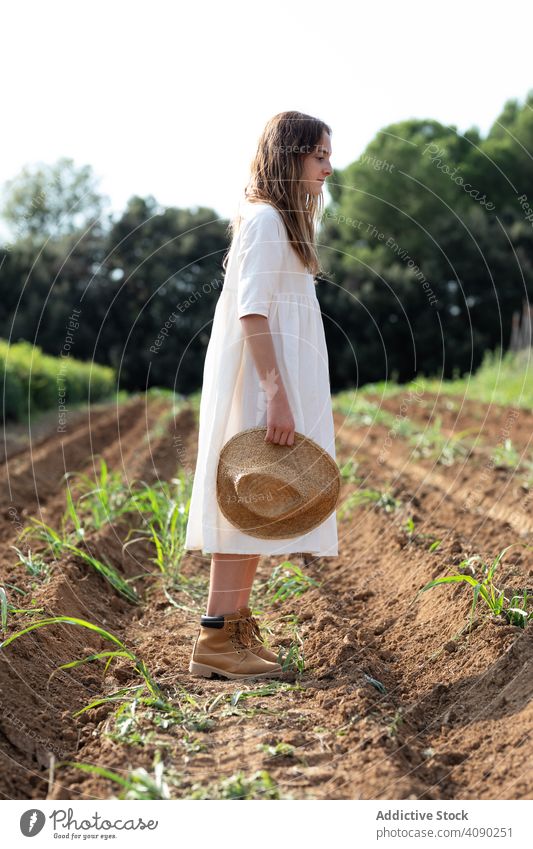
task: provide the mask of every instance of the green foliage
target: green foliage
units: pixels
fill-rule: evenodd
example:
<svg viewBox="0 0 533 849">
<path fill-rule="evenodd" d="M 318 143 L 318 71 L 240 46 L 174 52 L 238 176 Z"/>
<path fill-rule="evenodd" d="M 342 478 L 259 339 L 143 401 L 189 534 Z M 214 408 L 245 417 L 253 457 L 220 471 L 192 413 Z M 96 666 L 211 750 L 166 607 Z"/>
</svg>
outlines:
<svg viewBox="0 0 533 849">
<path fill-rule="evenodd" d="M 521 458 L 519 453 L 513 445 L 511 439 L 506 438 L 501 445 L 497 445 L 492 454 L 491 458 L 497 467 L 498 466 L 508 468 L 517 468 L 520 463 Z"/>
<path fill-rule="evenodd" d="M 204 732 L 211 730 L 215 723 L 192 695 L 183 690 L 186 698 L 181 698 L 178 704 L 173 704 L 161 697 L 143 696 L 139 687 L 136 692 L 128 694 L 123 689 L 115 697 L 98 699 L 75 714 L 76 715 L 98 707 L 103 704 L 123 698 L 123 702 L 116 710 L 111 720 L 111 730 L 106 733 L 117 742 L 139 745 L 150 743 L 158 744 L 157 729 L 166 730 L 173 728 Z M 192 738 L 187 733 L 187 738 L 190 744 Z"/>
<path fill-rule="evenodd" d="M 303 640 L 299 632 L 296 631 L 294 641 L 291 643 L 286 652 L 281 648 L 278 657 L 278 662 L 280 663 L 283 672 L 290 671 L 295 671 L 300 674 L 304 672 L 305 668 L 305 657 Z"/>
<path fill-rule="evenodd" d="M 165 481 L 160 481 L 155 485 L 141 484 L 142 488 L 131 495 L 130 505 L 143 516 L 146 526 L 133 531 L 153 542 L 156 554 L 152 559 L 162 573 L 172 584 L 179 580 L 180 564 L 185 551 L 185 537 L 191 496 L 192 482 L 184 470 L 179 468 L 176 477 L 171 479 L 170 485 Z M 135 541 L 131 540 L 127 545 Z"/>
<path fill-rule="evenodd" d="M 401 526 L 400 530 L 404 535 L 408 543 L 413 543 L 417 544 L 421 543 L 425 545 L 431 540 L 427 549 L 430 552 L 437 550 L 441 543 L 441 540 L 435 539 L 432 534 L 422 533 L 416 530 L 416 525 L 413 516 L 409 516 L 403 526 Z"/>
<path fill-rule="evenodd" d="M 279 740 L 275 745 L 263 744 L 260 745 L 261 750 L 270 758 L 294 758 L 296 750 L 294 746 Z"/>
<path fill-rule="evenodd" d="M 289 561 L 285 561 L 274 568 L 266 584 L 266 592 L 270 602 L 283 601 L 289 598 L 299 597 L 310 588 L 320 586 L 317 581 L 304 573 L 299 566 Z"/>
<path fill-rule="evenodd" d="M 268 709 L 259 707 L 246 708 L 246 704 L 255 699 L 299 689 L 299 685 L 294 685 L 281 681 L 273 680 L 260 687 L 245 688 L 230 692 L 220 692 L 213 698 L 208 700 L 204 708 L 207 715 L 212 715 L 216 712 L 218 716 L 223 717 L 231 715 L 253 715 L 257 713 L 272 713 Z"/>
<path fill-rule="evenodd" d="M 41 553 L 33 554 L 30 547 L 27 553 L 25 553 L 16 546 L 12 545 L 11 547 L 16 551 L 20 561 L 25 567 L 29 575 L 45 581 L 49 580 L 52 570 L 51 564 L 47 563 Z"/>
<path fill-rule="evenodd" d="M 84 473 L 78 472 L 65 473 L 65 479 L 74 481 L 67 490 L 67 509 L 65 518 L 70 518 L 77 529 L 81 529 L 81 517 L 86 518 L 92 529 L 98 529 L 104 524 L 112 522 L 122 515 L 133 510 L 132 493 L 124 483 L 120 471 L 108 469 L 105 459 L 100 456 L 100 470 L 96 481 Z M 71 488 L 77 495 L 76 507 L 74 507 Z"/>
<path fill-rule="evenodd" d="M 431 425 L 425 425 L 423 430 L 410 436 L 409 440 L 413 447 L 412 458 L 430 458 L 443 465 L 450 466 L 458 460 L 466 458 L 470 453 L 471 445 L 465 441 L 464 437 L 471 432 L 478 433 L 479 427 L 474 427 L 449 435 L 442 433 L 442 418 L 439 414 Z"/>
<path fill-rule="evenodd" d="M 108 779 L 122 788 L 118 798 L 122 800 L 167 800 L 171 798 L 169 785 L 179 786 L 179 780 L 174 773 L 170 773 L 170 778 L 165 779 L 163 762 L 160 758 L 160 753 L 158 749 L 154 758 L 154 769 L 152 777 L 143 767 L 130 770 L 126 777 L 106 768 L 84 763 L 66 761 L 57 763 L 56 768 L 68 766 L 89 774 Z"/>
<path fill-rule="evenodd" d="M 143 390 L 154 385 L 176 388 L 183 394 L 196 390 L 201 383 L 203 360 L 209 337 L 209 328 L 223 282 L 222 260 L 228 248 L 227 221 L 219 218 L 213 209 L 200 207 L 193 210 L 161 207 L 153 197 L 131 197 L 118 221 L 101 215 L 107 199 L 99 194 L 89 165 L 77 168 L 65 157 L 50 166 L 24 170 L 4 187 L 3 215 L 12 228 L 12 238 L 0 253 L 4 294 L 0 308 L 0 336 L 14 340 L 32 340 L 48 355 L 62 356 L 66 365 L 71 356 L 115 368 L 123 388 Z M 9 408 L 16 413 L 21 407 L 20 392 L 9 373 L 7 381 Z M 68 350 L 64 350 L 73 309 L 79 310 Z M 100 397 L 99 373 L 92 373 L 91 400 Z M 69 390 L 76 392 L 74 381 L 69 381 Z"/>
<path fill-rule="evenodd" d="M 266 770 L 259 770 L 248 778 L 242 770 L 229 777 L 221 780 L 218 784 L 211 784 L 205 787 L 196 784 L 186 798 L 195 799 L 224 799 L 229 800 L 274 799 L 289 798 L 281 796 L 279 789 L 270 775 Z"/>
<path fill-rule="evenodd" d="M 393 414 L 386 410 L 381 408 L 377 403 L 368 399 L 365 394 L 356 393 L 352 388 L 335 394 L 332 400 L 333 411 L 341 413 L 350 419 L 353 424 L 357 426 L 370 426 L 374 424 L 382 424 L 386 426 L 391 426 L 395 420 Z"/>
<path fill-rule="evenodd" d="M 30 517 L 30 524 L 23 529 L 19 535 L 19 540 L 27 537 L 35 538 L 46 543 L 47 547 L 54 559 L 61 557 L 64 553 L 73 553 L 96 571 L 121 595 L 131 603 L 136 604 L 140 601 L 138 595 L 128 582 L 113 566 L 102 561 L 90 554 L 88 550 L 82 548 L 72 541 L 84 537 L 84 530 L 77 515 L 71 497 L 69 490 L 67 496 L 69 504 L 67 512 L 74 520 L 75 528 L 73 532 L 67 532 L 64 527 L 62 531 L 58 531 L 35 517 Z"/>
<path fill-rule="evenodd" d="M 35 607 L 27 609 L 18 607 L 10 602 L 7 595 L 6 586 L 12 587 L 12 585 L 0 585 L 0 629 L 4 634 L 7 629 L 9 616 L 11 613 L 32 615 L 43 611 L 43 608 L 39 608 Z M 22 593 L 23 591 L 16 587 L 14 589 Z"/>
<path fill-rule="evenodd" d="M 364 677 L 367 682 L 381 693 L 386 693 L 387 691 L 386 687 L 384 686 L 382 682 L 370 675 L 364 672 Z"/>
<path fill-rule="evenodd" d="M 505 617 L 508 623 L 524 628 L 533 617 L 533 610 L 529 609 L 533 596 L 527 590 L 514 594 L 509 603 L 506 605 L 505 591 L 497 588 L 492 580 L 495 572 L 503 557 L 509 549 L 516 545 L 531 547 L 521 543 L 513 543 L 502 550 L 491 563 L 484 563 L 480 555 L 475 555 L 462 561 L 458 568 L 473 571 L 474 564 L 480 564 L 482 573 L 482 579 L 478 580 L 471 574 L 458 574 L 435 579 L 426 584 L 418 593 L 422 593 L 439 585 L 464 583 L 472 587 L 473 593 L 470 621 L 471 625 L 477 603 L 481 597 L 493 615 Z"/>
<path fill-rule="evenodd" d="M 54 408 L 63 403 L 69 408 L 73 405 L 89 401 L 93 402 L 110 397 L 115 389 L 116 377 L 114 369 L 104 366 L 100 366 L 90 362 L 81 362 L 69 356 L 61 359 L 44 354 L 41 348 L 26 341 L 10 344 L 5 339 L 0 339 L 0 371 L 6 375 L 6 405 L 5 414 L 8 419 L 23 420 L 30 414 L 43 410 Z M 64 390 L 66 394 L 64 398 L 57 393 Z"/>
<path fill-rule="evenodd" d="M 533 406 L 533 367 L 530 350 L 515 353 L 510 351 L 502 352 L 501 347 L 491 351 L 485 351 L 482 364 L 475 375 L 458 376 L 446 381 L 419 376 L 414 383 L 409 383 L 402 387 L 403 391 L 407 391 L 415 385 L 425 392 L 457 396 L 466 400 L 529 409 Z"/>
<path fill-rule="evenodd" d="M 351 514 L 353 509 L 361 505 L 372 504 L 387 513 L 390 513 L 398 509 L 401 505 L 401 501 L 393 496 L 389 490 L 382 492 L 372 488 L 363 488 L 352 493 L 344 500 L 338 510 L 338 515 L 339 519 L 343 519 Z"/>
<path fill-rule="evenodd" d="M 356 473 L 358 467 L 358 463 L 351 458 L 340 467 L 340 474 L 342 479 L 346 482 L 352 484 L 360 482 L 361 479 Z"/>
<path fill-rule="evenodd" d="M 513 311 L 521 309 L 524 296 L 533 301 L 533 231 L 517 196 L 524 194 L 533 203 L 533 163 L 526 153 L 533 147 L 533 91 L 522 105 L 506 105 L 504 122 L 513 130 L 502 132 L 496 124 L 486 140 L 473 128 L 464 133 L 433 120 L 408 119 L 381 128 L 357 160 L 335 175 L 334 199 L 323 220 L 320 236 L 327 279 L 319 281 L 319 299 L 328 318 L 326 333 L 328 348 L 336 353 L 331 377 L 333 391 L 356 381 L 359 386 L 388 377 L 403 383 L 415 375 L 438 375 L 447 381 L 457 371 L 467 375 L 479 368 L 486 350 L 493 350 L 510 336 Z"/>
<path fill-rule="evenodd" d="M 13 234 L 13 243 L 24 240 L 30 242 L 36 249 L 49 239 L 56 239 L 82 231 L 100 218 L 106 199 L 99 192 L 96 180 L 90 166 L 77 167 L 73 159 L 62 156 L 53 165 L 44 164 L 26 165 L 17 176 L 4 184 L 4 201 L 1 213 Z"/>
<path fill-rule="evenodd" d="M 93 623 L 75 617 L 65 616 L 56 616 L 34 622 L 6 638 L 0 645 L 0 651 L 4 649 L 15 640 L 38 628 L 47 627 L 58 624 L 68 624 L 87 629 L 117 646 L 119 649 L 94 653 L 84 658 L 62 664 L 50 674 L 50 679 L 58 670 L 74 668 L 95 660 L 106 658 L 106 670 L 112 660 L 118 657 L 128 658 L 132 662 L 134 672 L 142 677 L 151 695 L 155 698 L 163 698 L 163 694 L 151 675 L 144 661 L 136 656 L 118 637 Z"/>
</svg>

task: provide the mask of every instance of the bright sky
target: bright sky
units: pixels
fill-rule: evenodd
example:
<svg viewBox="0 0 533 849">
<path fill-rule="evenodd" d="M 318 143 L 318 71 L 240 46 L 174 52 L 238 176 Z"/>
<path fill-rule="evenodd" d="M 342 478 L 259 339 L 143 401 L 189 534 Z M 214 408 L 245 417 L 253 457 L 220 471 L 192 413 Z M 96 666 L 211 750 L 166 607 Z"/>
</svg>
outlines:
<svg viewBox="0 0 533 849">
<path fill-rule="evenodd" d="M 464 131 L 475 124 L 484 135 L 510 97 L 523 101 L 532 83 L 530 39 L 533 21 L 533 5 L 526 0 L 492 4 L 482 0 L 450 0 L 441 6 L 418 0 L 355 4 L 333 0 L 248 2 L 235 0 L 183 2 L 100 0 L 80 4 L 69 0 L 18 0 L 3 8 L 1 63 L 3 124 L 0 184 L 16 175 L 24 164 L 70 156 L 79 165 L 90 164 L 100 181 L 100 190 L 111 198 L 111 209 L 118 213 L 132 194 L 153 195 L 162 205 L 213 207 L 219 216 L 230 216 L 244 186 L 257 139 L 266 121 L 281 110 L 296 109 L 319 117 L 332 127 L 332 165 L 341 168 L 358 157 L 379 129 L 392 122 L 410 118 L 433 118 Z"/>
</svg>

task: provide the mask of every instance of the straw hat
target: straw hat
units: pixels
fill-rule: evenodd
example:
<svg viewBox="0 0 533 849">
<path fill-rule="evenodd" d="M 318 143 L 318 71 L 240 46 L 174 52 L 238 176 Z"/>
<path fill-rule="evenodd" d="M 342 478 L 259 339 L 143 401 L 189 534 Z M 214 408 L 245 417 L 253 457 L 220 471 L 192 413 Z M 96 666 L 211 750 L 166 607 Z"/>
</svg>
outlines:
<svg viewBox="0 0 533 849">
<path fill-rule="evenodd" d="M 335 510 L 340 492 L 340 472 L 332 456 L 313 440 L 295 430 L 293 446 L 264 442 L 267 427 L 253 427 L 241 431 L 227 441 L 220 452 L 217 473 L 217 501 L 222 512 L 230 523 L 251 536 L 267 539 L 280 539 L 302 535 L 317 527 Z"/>
</svg>

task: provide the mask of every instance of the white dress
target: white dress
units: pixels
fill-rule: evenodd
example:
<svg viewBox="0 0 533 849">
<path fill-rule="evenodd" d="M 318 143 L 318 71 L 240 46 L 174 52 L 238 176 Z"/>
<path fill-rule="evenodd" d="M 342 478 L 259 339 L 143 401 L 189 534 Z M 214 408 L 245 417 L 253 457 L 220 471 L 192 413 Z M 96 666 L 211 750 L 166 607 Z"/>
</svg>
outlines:
<svg viewBox="0 0 533 849">
<path fill-rule="evenodd" d="M 266 397 L 240 320 L 243 315 L 260 313 L 268 318 L 279 372 L 286 391 L 296 430 L 313 439 L 335 459 L 335 442 L 326 344 L 322 318 L 313 276 L 307 271 L 290 243 L 282 217 L 272 205 L 244 200 L 240 207 L 241 225 L 231 244 L 223 287 L 216 304 L 210 339 L 205 358 L 199 416 L 198 452 L 186 532 L 185 549 L 201 549 L 204 554 L 223 553 L 283 555 L 298 552 L 326 556 L 338 556 L 336 510 L 317 527 L 304 535 L 282 539 L 261 539 L 247 534 L 232 525 L 220 511 L 216 496 L 216 477 L 220 451 L 227 440 L 242 429 L 266 425 Z"/>
</svg>

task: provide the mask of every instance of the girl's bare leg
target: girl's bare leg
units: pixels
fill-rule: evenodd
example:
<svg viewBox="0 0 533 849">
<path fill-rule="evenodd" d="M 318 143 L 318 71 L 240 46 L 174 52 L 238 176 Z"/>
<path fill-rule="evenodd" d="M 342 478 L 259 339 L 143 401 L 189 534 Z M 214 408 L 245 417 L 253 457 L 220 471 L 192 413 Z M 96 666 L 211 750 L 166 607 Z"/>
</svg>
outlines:
<svg viewBox="0 0 533 849">
<path fill-rule="evenodd" d="M 253 555 L 248 557 L 248 561 L 246 566 L 245 579 L 243 583 L 243 587 L 239 601 L 238 607 L 248 606 L 251 590 L 260 558 L 260 555 Z"/>
<path fill-rule="evenodd" d="M 242 606 L 247 606 L 260 555 L 248 555 L 217 553 L 212 555 L 210 577 L 210 586 L 206 614 L 214 616 L 232 613 Z"/>
</svg>

